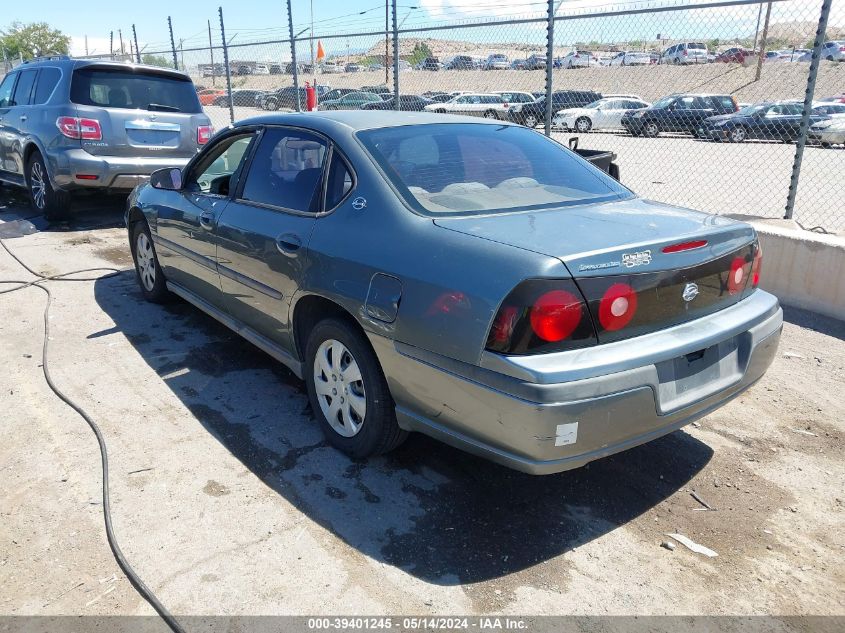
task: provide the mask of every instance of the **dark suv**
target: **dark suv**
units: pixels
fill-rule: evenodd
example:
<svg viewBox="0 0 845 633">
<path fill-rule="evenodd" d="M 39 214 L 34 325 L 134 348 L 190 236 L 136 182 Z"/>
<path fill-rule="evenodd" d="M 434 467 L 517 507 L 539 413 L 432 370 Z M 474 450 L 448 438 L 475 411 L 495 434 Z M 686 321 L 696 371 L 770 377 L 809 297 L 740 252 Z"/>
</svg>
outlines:
<svg viewBox="0 0 845 633">
<path fill-rule="evenodd" d="M 661 99 L 648 108 L 627 112 L 621 120 L 622 126 L 634 136 L 656 137 L 662 132 L 679 132 L 696 136 L 703 121 L 712 116 L 736 112 L 738 108 L 735 99 L 730 95 L 694 94 L 674 94 Z"/>
<path fill-rule="evenodd" d="M 187 74 L 159 67 L 56 56 L 23 63 L 7 74 L 0 85 L 0 181 L 27 188 L 34 208 L 43 213 L 48 220 L 62 219 L 69 213 L 71 193 L 85 190 L 112 193 L 127 193 L 158 169 L 184 166 L 211 137 L 213 129 L 201 106 L 194 85 Z"/>
<path fill-rule="evenodd" d="M 259 95 L 256 99 L 256 105 L 265 110 L 278 110 L 281 108 L 296 109 L 297 105 L 297 92 L 294 87 L 288 86 L 277 90 Z M 299 104 L 304 110 L 307 100 L 307 95 L 305 86 L 299 86 Z M 324 94 L 330 90 L 330 86 L 320 85 L 316 85 L 316 91 L 318 99 L 322 98 Z"/>
<path fill-rule="evenodd" d="M 509 120 L 532 128 L 545 120 L 547 101 L 544 94 L 535 101 L 530 103 L 514 104 L 508 111 Z M 595 101 L 602 99 L 602 95 L 594 91 L 583 91 L 563 90 L 552 92 L 552 115 L 562 109 L 582 107 Z"/>
</svg>

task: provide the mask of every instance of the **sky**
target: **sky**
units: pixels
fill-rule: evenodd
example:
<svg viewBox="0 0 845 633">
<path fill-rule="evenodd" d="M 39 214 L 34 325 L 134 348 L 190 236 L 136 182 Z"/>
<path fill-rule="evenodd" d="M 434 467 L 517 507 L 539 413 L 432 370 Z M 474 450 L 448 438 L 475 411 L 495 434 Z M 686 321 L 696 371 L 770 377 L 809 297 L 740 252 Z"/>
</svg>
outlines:
<svg viewBox="0 0 845 633">
<path fill-rule="evenodd" d="M 87 35 L 89 53 L 104 53 L 109 49 L 109 31 L 114 31 L 115 43 L 118 39 L 118 29 L 122 30 L 127 50 L 132 26 L 136 27 L 141 48 L 151 50 L 166 49 L 168 41 L 167 16 L 172 16 L 175 40 L 185 39 L 186 47 L 208 44 L 207 19 L 212 21 L 213 37 L 218 38 L 217 6 L 223 5 L 228 40 L 234 34 L 237 41 L 252 41 L 260 39 L 286 38 L 288 32 L 287 9 L 285 0 L 216 0 L 209 2 L 175 2 L 171 0 L 145 0 L 141 3 L 106 0 L 85 0 L 85 11 L 68 11 L 66 1 L 41 0 L 36 3 L 16 3 L 3 11 L 0 24 L 17 20 L 24 22 L 45 21 L 73 37 L 72 54 L 84 54 Z M 511 0 L 505 3 L 500 0 L 397 0 L 399 20 L 405 28 L 430 24 L 486 17 L 527 17 L 545 15 L 546 0 Z M 384 0 L 312 0 L 316 32 L 373 31 L 384 28 Z M 557 14 L 648 6 L 647 0 L 562 0 Z M 310 21 L 311 0 L 292 0 L 295 33 L 307 28 Z M 810 16 L 817 13 L 815 0 L 792 0 L 786 3 L 776 3 L 776 13 L 784 11 L 786 5 L 801 6 L 803 15 Z M 746 16 L 757 11 L 751 7 L 719 9 L 719 13 L 709 12 L 708 16 L 724 26 L 733 12 L 741 11 Z M 838 14 L 845 8 L 845 0 L 837 0 L 833 11 Z M 667 1 L 655 2 L 651 5 L 665 5 Z M 685 0 L 684 4 L 706 0 Z"/>
</svg>

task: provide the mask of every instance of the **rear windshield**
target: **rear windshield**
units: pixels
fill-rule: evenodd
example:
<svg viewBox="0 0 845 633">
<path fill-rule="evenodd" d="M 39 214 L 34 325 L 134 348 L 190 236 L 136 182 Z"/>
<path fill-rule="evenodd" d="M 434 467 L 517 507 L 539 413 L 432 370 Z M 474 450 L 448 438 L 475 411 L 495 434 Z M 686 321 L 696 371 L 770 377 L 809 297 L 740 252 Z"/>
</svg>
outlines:
<svg viewBox="0 0 845 633">
<path fill-rule="evenodd" d="M 629 191 L 561 145 L 534 131 L 522 127 L 479 124 L 454 124 L 447 123 L 384 128 L 359 132 L 359 139 L 412 208 L 426 215 L 471 215 L 519 209 L 537 209 L 621 199 L 632 195 Z"/>
<path fill-rule="evenodd" d="M 71 87 L 71 101 L 76 104 L 102 107 L 126 109 L 138 109 L 156 111 L 196 113 L 201 112 L 201 107 L 193 85 L 191 81 L 148 71 L 139 70 L 86 67 L 74 71 Z"/>
</svg>

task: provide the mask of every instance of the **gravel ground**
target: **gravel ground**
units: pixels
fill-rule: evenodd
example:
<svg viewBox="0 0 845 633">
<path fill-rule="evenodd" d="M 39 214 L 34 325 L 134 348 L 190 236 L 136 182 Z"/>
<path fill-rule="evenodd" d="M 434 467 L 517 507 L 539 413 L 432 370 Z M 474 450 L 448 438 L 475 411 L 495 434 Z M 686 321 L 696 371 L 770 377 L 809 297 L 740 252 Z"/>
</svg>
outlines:
<svg viewBox="0 0 845 633">
<path fill-rule="evenodd" d="M 845 323 L 788 309 L 780 351 L 769 373 L 741 398 L 684 430 L 572 472 L 538 478 L 512 472 L 416 435 L 389 457 L 354 463 L 325 444 L 310 413 L 302 384 L 266 355 L 181 301 L 163 307 L 144 303 L 131 273 L 96 282 L 50 283 L 55 296 L 51 317 L 51 370 L 57 383 L 91 412 L 110 445 L 113 521 L 124 552 L 151 589 L 176 614 L 712 614 L 845 615 L 845 400 Z M 83 420 L 50 393 L 40 370 L 44 293 L 29 289 L 0 297 L 0 353 L 6 364 L 0 391 L 0 614 L 151 614 L 116 566 L 104 538 L 100 500 L 101 473 L 95 439 Z M 5 243 L 34 268 L 50 273 L 92 266 L 130 266 L 119 209 L 107 201 L 81 212 L 71 226 L 49 230 L 35 217 L 35 233 Z M 660 546 L 672 531 L 717 551 L 711 559 L 678 546 L 672 551 Z M 30 213 L 7 194 L 0 194 L 0 219 L 6 222 Z M 30 278 L 5 252 L 0 250 L 0 279 Z"/>
</svg>

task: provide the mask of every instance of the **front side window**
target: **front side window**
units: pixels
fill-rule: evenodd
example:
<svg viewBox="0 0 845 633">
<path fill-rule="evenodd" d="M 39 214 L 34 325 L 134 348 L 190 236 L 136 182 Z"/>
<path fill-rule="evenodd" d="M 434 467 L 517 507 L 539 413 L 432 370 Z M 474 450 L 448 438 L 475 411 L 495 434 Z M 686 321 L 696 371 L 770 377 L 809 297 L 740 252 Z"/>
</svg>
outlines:
<svg viewBox="0 0 845 633">
<path fill-rule="evenodd" d="M 327 148 L 325 142 L 319 137 L 304 131 L 268 128 L 259 143 L 249 169 L 241 196 L 243 200 L 300 212 L 315 212 L 315 196 L 321 181 L 323 164 Z"/>
<path fill-rule="evenodd" d="M 10 105 L 15 106 L 29 105 L 32 91 L 37 75 L 38 70 L 21 71 Z"/>
<path fill-rule="evenodd" d="M 0 85 L 0 108 L 8 108 L 11 104 L 11 97 L 15 82 L 18 75 L 17 73 L 7 74 Z"/>
<path fill-rule="evenodd" d="M 448 123 L 428 125 L 415 125 L 362 131 L 357 136 L 411 207 L 426 215 L 452 214 L 467 215 L 523 209 L 542 209 L 583 203 L 615 200 L 631 196 L 628 190 L 556 142 L 523 127 Z"/>
<path fill-rule="evenodd" d="M 209 150 L 205 157 L 194 168 L 187 188 L 195 192 L 213 195 L 229 196 L 235 184 L 235 175 L 243 161 L 254 135 L 253 132 L 242 136 L 234 136 L 222 140 Z"/>
</svg>

